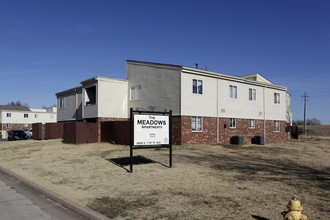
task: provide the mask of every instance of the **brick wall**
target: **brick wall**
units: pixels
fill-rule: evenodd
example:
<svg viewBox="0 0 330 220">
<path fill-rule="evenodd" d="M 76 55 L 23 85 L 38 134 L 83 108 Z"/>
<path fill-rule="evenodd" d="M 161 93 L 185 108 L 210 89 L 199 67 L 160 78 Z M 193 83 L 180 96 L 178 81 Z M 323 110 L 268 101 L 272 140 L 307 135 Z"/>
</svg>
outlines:
<svg viewBox="0 0 330 220">
<path fill-rule="evenodd" d="M 6 127 L 7 124 L 5 123 L 1 124 L 0 122 L 0 130 L 8 131 L 11 130 L 19 130 L 28 129 L 32 128 L 32 124 L 28 124 L 26 125 L 28 126 L 24 126 L 27 124 L 19 124 L 14 123 L 10 124 L 13 126 L 9 128 Z"/>
<path fill-rule="evenodd" d="M 172 144 L 176 145 L 180 145 L 181 143 L 181 117 L 179 116 L 173 116 L 172 119 Z"/>
<path fill-rule="evenodd" d="M 219 142 L 222 143 L 230 143 L 230 138 L 233 136 L 244 136 L 244 143 L 249 144 L 252 142 L 252 138 L 255 136 L 265 136 L 263 135 L 263 131 L 264 125 L 263 120 L 255 120 L 255 126 L 254 128 L 250 128 L 250 119 L 236 119 L 236 128 L 230 128 L 229 124 L 230 120 L 229 118 L 219 118 Z"/>
<path fill-rule="evenodd" d="M 217 119 L 214 117 L 203 117 L 203 132 L 192 132 L 191 123 L 191 116 L 182 116 L 180 117 L 173 117 L 173 144 L 217 144 Z M 229 128 L 229 118 L 219 118 L 219 143 L 229 144 L 231 136 L 244 136 L 244 143 L 251 144 L 254 136 L 264 136 L 264 120 L 255 120 L 255 127 L 250 129 L 250 119 L 236 119 L 236 128 Z M 271 120 L 266 122 L 266 143 L 280 143 L 288 140 L 288 135 L 286 131 L 287 123 L 283 121 L 280 122 L 280 132 L 274 132 L 274 121 Z"/>
<path fill-rule="evenodd" d="M 266 124 L 266 142 L 269 143 L 282 143 L 287 140 L 288 140 L 288 135 L 286 131 L 286 127 L 289 125 L 286 122 L 282 121 L 280 121 L 280 131 L 278 132 L 274 132 L 274 121 L 267 121 Z"/>
</svg>

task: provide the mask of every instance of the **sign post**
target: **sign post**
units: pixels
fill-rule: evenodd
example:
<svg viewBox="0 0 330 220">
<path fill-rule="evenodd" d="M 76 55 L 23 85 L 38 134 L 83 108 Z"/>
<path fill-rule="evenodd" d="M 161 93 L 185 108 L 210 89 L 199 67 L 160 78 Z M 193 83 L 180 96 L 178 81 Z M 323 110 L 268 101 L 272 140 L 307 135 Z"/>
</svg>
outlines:
<svg viewBox="0 0 330 220">
<path fill-rule="evenodd" d="M 172 111 L 166 112 L 142 111 L 134 110 L 130 107 L 130 172 L 133 173 L 133 149 L 141 149 L 164 148 L 169 148 L 169 167 L 172 167 Z"/>
</svg>

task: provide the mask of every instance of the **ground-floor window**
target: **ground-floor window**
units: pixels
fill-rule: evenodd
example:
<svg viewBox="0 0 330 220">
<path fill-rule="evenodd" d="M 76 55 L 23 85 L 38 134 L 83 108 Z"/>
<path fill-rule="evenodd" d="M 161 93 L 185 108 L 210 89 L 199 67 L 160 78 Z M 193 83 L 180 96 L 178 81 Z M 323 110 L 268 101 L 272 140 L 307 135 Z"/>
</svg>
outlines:
<svg viewBox="0 0 330 220">
<path fill-rule="evenodd" d="M 236 118 L 230 118 L 230 120 L 229 127 L 232 128 L 236 128 Z"/>
<path fill-rule="evenodd" d="M 7 128 L 11 128 L 12 126 L 12 124 L 11 123 L 7 123 L 6 126 Z"/>
<path fill-rule="evenodd" d="M 280 121 L 274 121 L 274 132 L 279 132 L 280 130 Z"/>
<path fill-rule="evenodd" d="M 203 128 L 203 118 L 201 117 L 192 117 L 192 131 L 195 132 L 201 132 Z"/>
<path fill-rule="evenodd" d="M 255 120 L 254 119 L 250 119 L 249 127 L 251 128 L 255 128 Z"/>
</svg>

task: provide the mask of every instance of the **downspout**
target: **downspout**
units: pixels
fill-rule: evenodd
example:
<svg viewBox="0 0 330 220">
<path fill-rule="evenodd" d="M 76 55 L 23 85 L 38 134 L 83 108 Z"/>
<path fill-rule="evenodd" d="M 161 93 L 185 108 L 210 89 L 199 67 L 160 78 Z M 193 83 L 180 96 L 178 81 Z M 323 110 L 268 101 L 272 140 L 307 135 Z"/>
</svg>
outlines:
<svg viewBox="0 0 330 220">
<path fill-rule="evenodd" d="M 267 87 L 265 84 L 263 91 L 263 108 L 264 122 L 264 126 L 262 127 L 264 127 L 263 131 L 264 129 L 263 133 L 265 134 L 263 134 L 264 138 L 264 142 L 266 145 L 266 109 L 265 102 L 266 100 L 265 95 L 265 91 Z"/>
<path fill-rule="evenodd" d="M 75 118 L 77 122 L 78 119 L 78 98 L 77 89 L 73 90 L 75 91 Z"/>
<path fill-rule="evenodd" d="M 218 97 L 219 99 L 218 94 L 218 84 L 220 75 L 218 75 L 217 80 L 217 88 L 216 93 L 217 91 L 216 96 L 216 106 L 217 104 L 216 109 L 217 113 L 216 111 L 217 119 L 217 144 L 219 144 L 219 109 L 218 111 L 219 107 L 219 102 Z"/>
</svg>

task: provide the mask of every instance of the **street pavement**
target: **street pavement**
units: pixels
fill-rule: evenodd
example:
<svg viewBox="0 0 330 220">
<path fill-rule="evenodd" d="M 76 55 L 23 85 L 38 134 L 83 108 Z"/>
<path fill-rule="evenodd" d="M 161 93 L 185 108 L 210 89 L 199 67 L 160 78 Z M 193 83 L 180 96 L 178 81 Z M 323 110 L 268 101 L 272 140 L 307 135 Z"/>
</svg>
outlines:
<svg viewBox="0 0 330 220">
<path fill-rule="evenodd" d="M 16 181 L 0 173 L 0 220 L 54 220 L 61 219 L 70 220 L 85 219 L 77 214 L 67 209 L 58 203 L 39 193 L 25 186 L 18 181 Z"/>
</svg>

